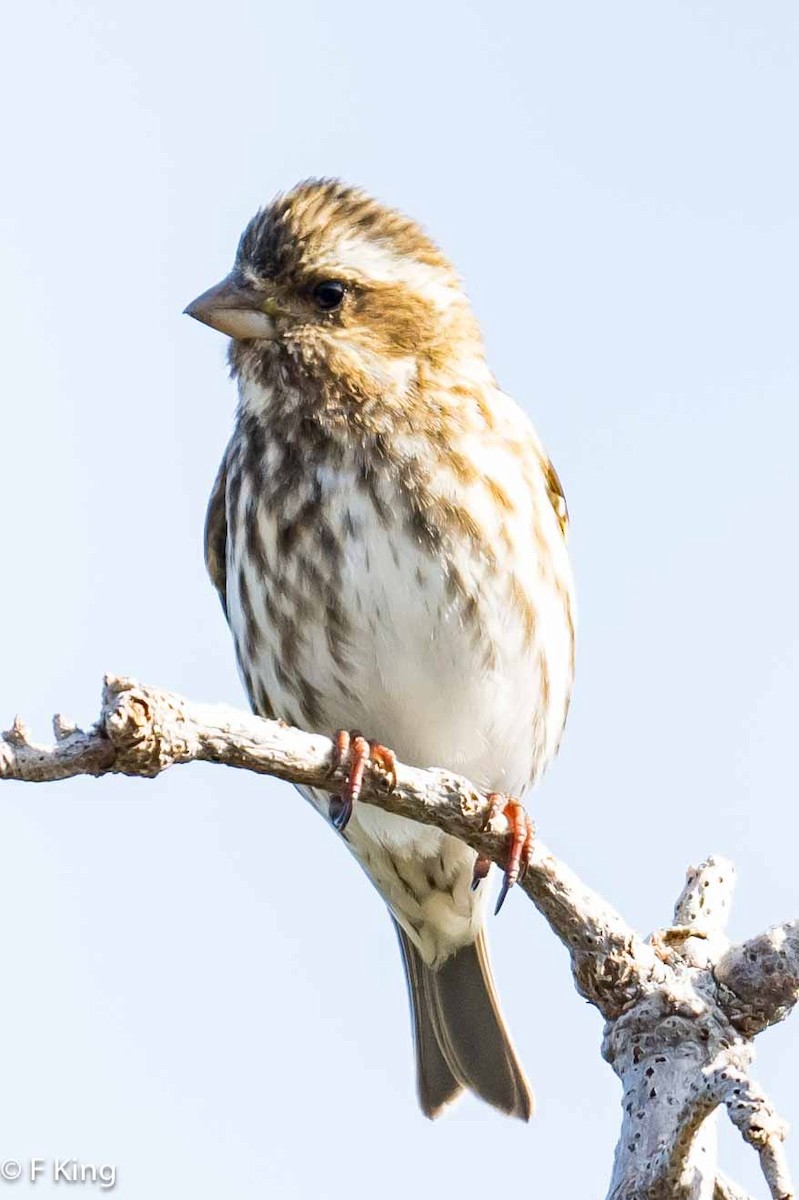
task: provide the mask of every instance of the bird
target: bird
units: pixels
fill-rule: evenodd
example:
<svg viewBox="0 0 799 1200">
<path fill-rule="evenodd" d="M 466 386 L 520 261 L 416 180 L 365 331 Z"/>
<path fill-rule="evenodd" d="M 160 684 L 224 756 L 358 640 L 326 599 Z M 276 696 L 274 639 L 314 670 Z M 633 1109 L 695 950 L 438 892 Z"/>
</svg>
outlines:
<svg viewBox="0 0 799 1200">
<path fill-rule="evenodd" d="M 568 513 L 560 480 L 525 412 L 501 390 L 489 368 L 481 331 L 457 271 L 419 223 L 336 178 L 306 179 L 261 208 L 243 230 L 231 273 L 188 305 L 187 314 L 229 337 L 229 364 L 239 392 L 234 428 L 211 492 L 205 527 L 205 561 L 232 633 L 239 670 L 254 712 L 332 737 L 347 781 L 338 798 L 320 789 L 300 789 L 343 839 L 388 906 L 399 937 L 410 999 L 419 1103 L 424 1114 L 435 1118 L 466 1090 L 509 1115 L 529 1120 L 534 1097 L 500 1009 L 486 945 L 488 863 L 457 838 L 357 799 L 364 763 L 371 760 L 391 782 L 394 763 L 444 767 L 468 777 L 508 819 L 514 834 L 501 899 L 529 858 L 532 829 L 518 798 L 539 779 L 558 749 L 570 702 L 574 669 L 575 600 L 567 543 Z"/>
</svg>

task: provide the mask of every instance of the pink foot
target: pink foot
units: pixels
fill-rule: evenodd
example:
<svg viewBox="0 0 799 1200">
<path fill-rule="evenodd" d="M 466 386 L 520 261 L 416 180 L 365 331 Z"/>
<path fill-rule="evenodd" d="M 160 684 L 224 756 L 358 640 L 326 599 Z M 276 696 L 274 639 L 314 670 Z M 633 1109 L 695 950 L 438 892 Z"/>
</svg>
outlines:
<svg viewBox="0 0 799 1200">
<path fill-rule="evenodd" d="M 514 797 L 495 792 L 488 795 L 490 806 L 486 824 L 486 828 L 496 816 L 503 815 L 508 822 L 510 829 L 510 843 L 503 880 L 495 910 L 495 914 L 499 913 L 510 889 L 523 877 L 531 858 L 535 832 L 532 820 L 519 800 Z M 489 872 L 491 861 L 479 854 L 474 867 L 472 886 L 474 891 Z"/>
<path fill-rule="evenodd" d="M 395 753 L 378 742 L 369 741 L 356 731 L 339 730 L 334 740 L 334 749 L 331 774 L 346 768 L 348 778 L 341 794 L 331 798 L 329 812 L 332 823 L 339 832 L 343 832 L 351 817 L 354 803 L 360 796 L 365 768 L 369 764 L 378 767 L 386 776 L 389 790 L 396 786 L 396 758 Z"/>
</svg>

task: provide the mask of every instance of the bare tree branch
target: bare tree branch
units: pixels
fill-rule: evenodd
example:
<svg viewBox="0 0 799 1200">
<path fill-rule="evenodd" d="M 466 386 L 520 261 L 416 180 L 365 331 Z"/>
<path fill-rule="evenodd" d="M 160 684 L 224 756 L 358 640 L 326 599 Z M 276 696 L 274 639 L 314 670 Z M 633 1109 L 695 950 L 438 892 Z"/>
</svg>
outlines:
<svg viewBox="0 0 799 1200">
<path fill-rule="evenodd" d="M 716 1171 L 715 1111 L 721 1106 L 755 1151 L 773 1198 L 792 1200 L 794 1193 L 784 1154 L 785 1127 L 750 1073 L 753 1035 L 786 1016 L 799 997 L 799 921 L 788 922 L 731 949 L 724 933 L 734 886 L 733 865 L 715 856 L 690 871 L 676 905 L 672 925 L 645 939 L 538 841 L 521 886 L 569 951 L 576 987 L 606 1018 L 603 1054 L 623 1083 L 623 1121 L 608 1195 L 611 1200 L 747 1200 L 742 1191 Z M 106 677 L 100 720 L 85 733 L 60 716 L 54 719 L 55 743 L 38 746 L 19 719 L 0 741 L 0 779 L 42 783 L 82 775 L 122 774 L 150 778 L 177 764 L 204 761 L 267 774 L 308 786 L 337 792 L 342 778 L 334 772 L 331 740 L 226 707 L 197 704 L 128 679 Z M 489 821 L 489 800 L 464 778 L 440 769 L 423 770 L 398 763 L 396 786 L 390 789 L 378 767 L 367 770 L 360 800 L 442 829 L 498 863 L 505 861 L 507 827 L 503 816 Z"/>
<path fill-rule="evenodd" d="M 683 957 L 697 967 L 719 959 L 729 945 L 725 932 L 731 906 L 735 883 L 735 869 L 732 863 L 718 856 L 711 856 L 698 868 L 689 868 L 685 885 L 675 905 L 673 927 L 663 934 L 672 944 L 679 942 L 683 948 Z"/>
<path fill-rule="evenodd" d="M 97 776 L 115 773 L 150 778 L 175 765 L 195 761 L 213 762 L 335 792 L 340 789 L 342 777 L 332 773 L 333 745 L 330 739 L 222 706 L 191 703 L 178 695 L 108 675 L 104 684 L 101 717 L 87 733 L 58 717 L 55 745 L 37 745 L 18 718 L 0 746 L 0 778 L 44 783 L 84 774 Z M 613 909 L 538 843 L 523 886 L 570 950 L 582 992 L 608 1017 L 619 1010 L 651 974 L 662 970 L 658 957 Z M 360 800 L 381 805 L 385 810 L 442 828 L 494 860 L 505 861 L 507 822 L 499 815 L 486 828 L 489 806 L 487 798 L 462 777 L 440 769 L 424 770 L 398 764 L 396 786 L 389 792 L 380 772 L 366 773 Z"/>
<path fill-rule="evenodd" d="M 773 1200 L 793 1200 L 795 1194 L 791 1180 L 784 1149 L 787 1128 L 764 1093 L 745 1071 L 737 1071 L 725 1063 L 714 1074 L 713 1089 L 726 1107 L 730 1119 L 744 1138 L 758 1153 L 762 1170 Z"/>
<path fill-rule="evenodd" d="M 751 1038 L 768 1026 L 784 1019 L 799 999 L 799 920 L 793 920 L 774 927 L 740 945 L 731 947 L 718 961 L 715 968 L 716 980 L 730 993 L 727 1003 L 734 1025 Z"/>
</svg>

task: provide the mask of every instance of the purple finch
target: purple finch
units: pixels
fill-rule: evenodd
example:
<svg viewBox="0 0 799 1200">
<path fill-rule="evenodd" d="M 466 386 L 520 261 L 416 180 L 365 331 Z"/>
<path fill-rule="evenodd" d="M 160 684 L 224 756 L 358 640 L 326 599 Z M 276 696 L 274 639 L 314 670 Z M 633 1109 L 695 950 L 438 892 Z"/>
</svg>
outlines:
<svg viewBox="0 0 799 1200">
<path fill-rule="evenodd" d="M 241 238 L 232 274 L 189 305 L 188 314 L 231 336 L 230 361 L 240 395 L 235 427 L 211 495 L 206 528 L 207 565 L 227 614 L 244 683 L 256 712 L 331 735 L 356 728 L 387 742 L 405 763 L 457 770 L 487 792 L 518 795 L 539 778 L 556 751 L 565 722 L 573 677 L 573 593 L 565 538 L 568 514 L 558 477 L 525 415 L 498 387 L 486 362 L 481 333 L 453 267 L 417 224 L 336 180 L 304 182 L 254 216 Z M 489 966 L 484 931 L 486 865 L 459 839 L 356 800 L 355 778 L 369 752 L 391 770 L 390 752 L 337 735 L 352 775 L 343 800 L 307 789 L 313 806 L 334 823 L 386 902 L 399 933 L 411 995 L 421 1107 L 434 1117 L 466 1087 L 506 1113 L 529 1118 L 533 1098 L 503 1021 Z M 516 836 L 516 861 L 526 838 Z"/>
</svg>

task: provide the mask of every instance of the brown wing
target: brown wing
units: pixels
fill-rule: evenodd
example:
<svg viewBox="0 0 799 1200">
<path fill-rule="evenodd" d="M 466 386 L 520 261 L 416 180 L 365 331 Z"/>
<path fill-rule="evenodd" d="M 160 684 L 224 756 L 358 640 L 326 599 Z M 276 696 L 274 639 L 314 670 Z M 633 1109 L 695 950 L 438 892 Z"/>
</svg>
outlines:
<svg viewBox="0 0 799 1200">
<path fill-rule="evenodd" d="M 219 595 L 223 610 L 227 617 L 226 572 L 227 531 L 226 500 L 226 492 L 228 461 L 228 454 L 226 450 L 212 489 L 207 511 L 204 534 L 205 550 L 205 560 L 208 573 Z"/>
<path fill-rule="evenodd" d="M 548 495 L 559 522 L 564 538 L 567 536 L 569 521 L 568 509 L 562 485 L 554 466 L 550 460 L 546 459 L 543 464 L 547 485 Z"/>
</svg>

